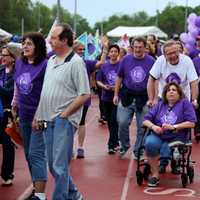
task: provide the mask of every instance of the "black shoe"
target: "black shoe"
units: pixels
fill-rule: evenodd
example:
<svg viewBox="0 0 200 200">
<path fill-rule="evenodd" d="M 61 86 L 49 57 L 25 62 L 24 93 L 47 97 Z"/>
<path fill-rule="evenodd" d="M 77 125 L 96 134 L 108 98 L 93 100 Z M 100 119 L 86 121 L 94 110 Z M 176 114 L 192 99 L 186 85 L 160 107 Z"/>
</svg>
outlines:
<svg viewBox="0 0 200 200">
<path fill-rule="evenodd" d="M 171 171 L 173 174 L 178 175 L 181 173 L 181 168 L 178 166 L 174 166 Z"/>
<path fill-rule="evenodd" d="M 164 165 L 160 165 L 159 168 L 159 173 L 161 174 L 166 173 L 166 166 Z"/>
<path fill-rule="evenodd" d="M 116 153 L 116 149 L 114 148 L 109 148 L 108 150 L 108 154 L 112 155 Z"/>
<path fill-rule="evenodd" d="M 150 187 L 154 187 L 158 186 L 159 182 L 159 179 L 156 177 L 151 177 L 148 182 L 148 186 Z"/>
</svg>

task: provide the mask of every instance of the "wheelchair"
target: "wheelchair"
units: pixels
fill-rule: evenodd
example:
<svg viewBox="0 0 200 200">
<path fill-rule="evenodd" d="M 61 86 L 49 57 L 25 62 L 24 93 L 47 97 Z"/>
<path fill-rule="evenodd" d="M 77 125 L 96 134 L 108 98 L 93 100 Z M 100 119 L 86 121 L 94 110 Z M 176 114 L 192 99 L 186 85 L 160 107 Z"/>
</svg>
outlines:
<svg viewBox="0 0 200 200">
<path fill-rule="evenodd" d="M 179 169 L 178 171 L 176 170 L 176 174 L 181 176 L 182 187 L 184 188 L 189 184 L 187 183 L 192 183 L 194 179 L 194 163 L 196 162 L 191 160 L 192 147 L 192 143 L 190 142 L 184 143 L 180 141 L 175 141 L 168 144 L 171 150 L 171 157 L 169 158 L 165 158 L 163 157 L 159 159 L 169 159 L 171 162 L 171 168 L 173 173 L 173 169 Z M 140 156 L 145 147 L 143 146 L 144 140 L 149 133 L 150 135 L 150 130 L 146 129 L 148 130 L 144 131 L 143 140 L 138 153 L 137 161 L 136 178 L 138 186 L 142 185 L 144 180 L 147 181 L 151 172 L 151 168 L 149 164 L 148 165 L 148 160 L 141 161 Z"/>
</svg>

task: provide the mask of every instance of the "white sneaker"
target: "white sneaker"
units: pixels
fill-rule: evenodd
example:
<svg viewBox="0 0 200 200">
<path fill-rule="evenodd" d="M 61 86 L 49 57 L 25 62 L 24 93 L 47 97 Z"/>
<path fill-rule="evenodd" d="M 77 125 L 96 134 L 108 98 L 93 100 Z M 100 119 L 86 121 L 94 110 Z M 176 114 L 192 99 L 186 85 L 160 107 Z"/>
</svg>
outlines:
<svg viewBox="0 0 200 200">
<path fill-rule="evenodd" d="M 8 186 L 12 185 L 13 181 L 12 179 L 7 179 L 9 180 L 4 181 L 6 180 L 3 180 L 2 185 L 4 186 Z"/>
</svg>

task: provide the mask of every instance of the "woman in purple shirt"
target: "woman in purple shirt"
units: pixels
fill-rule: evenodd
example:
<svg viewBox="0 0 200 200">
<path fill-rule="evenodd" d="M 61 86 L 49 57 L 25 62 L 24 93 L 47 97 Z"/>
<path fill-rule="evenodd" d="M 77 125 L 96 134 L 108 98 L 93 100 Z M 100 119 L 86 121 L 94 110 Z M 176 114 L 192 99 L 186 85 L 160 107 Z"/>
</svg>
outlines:
<svg viewBox="0 0 200 200">
<path fill-rule="evenodd" d="M 116 117 L 117 113 L 117 107 L 118 106 L 113 103 L 114 91 L 115 84 L 119 67 L 119 62 L 118 58 L 120 51 L 120 49 L 118 45 L 114 44 L 110 45 L 108 53 L 109 59 L 109 61 L 102 65 L 102 66 L 100 70 L 97 75 L 97 83 L 102 89 L 102 94 L 101 99 L 103 102 L 104 110 L 107 122 L 110 135 L 108 143 L 108 153 L 111 154 L 115 154 L 116 150 L 119 145 L 118 136 L 118 125 Z"/>
<path fill-rule="evenodd" d="M 32 179 L 35 192 L 33 199 L 45 200 L 45 184 L 47 180 L 47 172 L 45 152 L 45 148 L 44 137 L 41 130 L 35 132 L 32 128 L 32 123 L 39 101 L 42 88 L 45 71 L 47 63 L 46 56 L 46 45 L 45 41 L 43 37 L 40 33 L 29 33 L 23 37 L 22 50 L 22 58 L 16 61 L 14 78 L 16 86 L 15 91 L 13 102 L 13 106 L 14 110 L 18 110 L 20 121 L 20 126 L 23 140 L 25 156 L 28 164 L 29 169 Z"/>
<path fill-rule="evenodd" d="M 170 157 L 170 149 L 168 143 L 173 141 L 177 141 L 187 142 L 188 138 L 189 128 L 193 128 L 195 126 L 196 118 L 195 112 L 193 107 L 191 103 L 184 96 L 182 90 L 177 83 L 171 82 L 164 87 L 163 94 L 163 100 L 159 101 L 157 105 L 154 107 L 145 115 L 143 125 L 147 127 L 151 130 L 152 134 L 148 135 L 145 142 L 145 149 L 148 160 L 151 167 L 152 177 L 149 179 L 148 186 L 154 187 L 159 184 L 159 175 L 158 164 L 159 156 L 161 152 L 165 153 L 164 157 Z"/>
</svg>

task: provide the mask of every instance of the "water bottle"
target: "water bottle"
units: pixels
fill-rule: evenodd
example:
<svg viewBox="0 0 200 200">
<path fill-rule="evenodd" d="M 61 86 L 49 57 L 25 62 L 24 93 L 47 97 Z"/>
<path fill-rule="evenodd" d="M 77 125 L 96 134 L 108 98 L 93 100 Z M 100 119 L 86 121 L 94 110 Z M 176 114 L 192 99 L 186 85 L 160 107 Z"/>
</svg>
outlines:
<svg viewBox="0 0 200 200">
<path fill-rule="evenodd" d="M 180 159 L 180 154 L 178 148 L 179 147 L 175 147 L 173 153 L 173 157 L 175 161 L 178 161 L 179 157 Z"/>
</svg>

